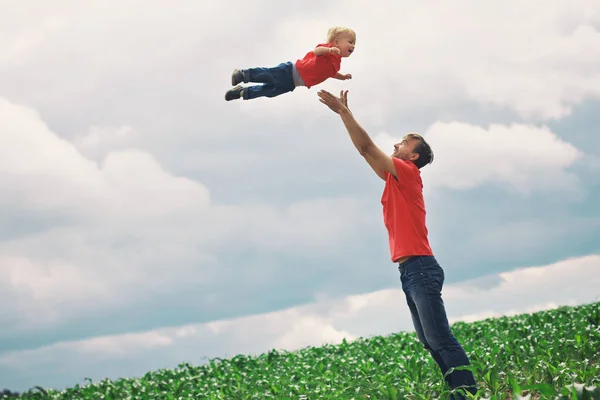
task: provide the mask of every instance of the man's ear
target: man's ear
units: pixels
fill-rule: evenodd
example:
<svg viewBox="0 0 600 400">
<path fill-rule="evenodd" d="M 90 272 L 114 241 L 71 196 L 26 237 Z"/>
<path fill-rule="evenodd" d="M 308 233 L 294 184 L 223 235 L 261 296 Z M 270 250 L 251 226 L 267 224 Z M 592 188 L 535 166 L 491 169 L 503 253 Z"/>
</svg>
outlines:
<svg viewBox="0 0 600 400">
<path fill-rule="evenodd" d="M 419 153 L 412 153 L 411 158 L 410 156 L 410 161 L 416 161 L 419 157 L 420 156 Z"/>
</svg>

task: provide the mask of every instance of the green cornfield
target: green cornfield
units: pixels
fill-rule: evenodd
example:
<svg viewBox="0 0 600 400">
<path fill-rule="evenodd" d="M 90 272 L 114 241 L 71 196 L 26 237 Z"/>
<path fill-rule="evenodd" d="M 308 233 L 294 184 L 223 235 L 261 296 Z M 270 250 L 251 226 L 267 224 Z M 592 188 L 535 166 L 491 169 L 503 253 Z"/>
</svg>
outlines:
<svg viewBox="0 0 600 400">
<path fill-rule="evenodd" d="M 181 364 L 175 369 L 162 369 L 134 379 L 105 380 L 79 385 L 59 392 L 36 387 L 21 395 L 22 399 L 110 400 L 143 399 L 177 400 L 182 399 L 225 399 L 229 400 L 264 399 L 310 400 L 317 399 L 372 400 L 449 398 L 449 391 L 444 385 L 443 377 L 427 351 L 421 346 L 414 333 L 397 333 L 318 347 L 309 347 L 293 352 L 272 350 L 259 356 L 239 355 L 230 359 L 213 359 L 199 366 Z M 492 318 L 471 323 L 455 322 L 452 328 L 469 355 L 480 389 L 475 399 L 600 399 L 600 302 L 508 317 Z"/>
</svg>

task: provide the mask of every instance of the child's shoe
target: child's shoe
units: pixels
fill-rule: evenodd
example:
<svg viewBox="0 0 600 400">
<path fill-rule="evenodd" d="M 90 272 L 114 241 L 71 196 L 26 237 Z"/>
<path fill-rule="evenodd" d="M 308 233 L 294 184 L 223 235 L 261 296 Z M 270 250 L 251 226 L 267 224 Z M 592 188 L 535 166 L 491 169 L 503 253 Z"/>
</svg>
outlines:
<svg viewBox="0 0 600 400">
<path fill-rule="evenodd" d="M 240 85 L 238 85 L 233 88 L 227 91 L 225 95 L 225 101 L 229 101 L 242 98 L 243 96 L 244 87 Z"/>
<path fill-rule="evenodd" d="M 235 86 L 243 82 L 244 82 L 244 75 L 243 71 L 239 69 L 235 69 L 233 72 L 231 77 L 232 81 L 232 86 Z"/>
</svg>

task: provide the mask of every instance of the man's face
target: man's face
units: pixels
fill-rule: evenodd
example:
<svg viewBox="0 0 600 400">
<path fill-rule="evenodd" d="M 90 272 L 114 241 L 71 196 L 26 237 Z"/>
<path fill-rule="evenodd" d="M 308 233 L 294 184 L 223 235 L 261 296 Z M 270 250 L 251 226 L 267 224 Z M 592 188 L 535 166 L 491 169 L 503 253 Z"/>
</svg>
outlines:
<svg viewBox="0 0 600 400">
<path fill-rule="evenodd" d="M 413 151 L 418 143 L 418 139 L 406 136 L 402 140 L 402 141 L 394 145 L 394 151 L 391 156 L 403 160 L 414 160 L 418 158 L 418 154 Z"/>
</svg>

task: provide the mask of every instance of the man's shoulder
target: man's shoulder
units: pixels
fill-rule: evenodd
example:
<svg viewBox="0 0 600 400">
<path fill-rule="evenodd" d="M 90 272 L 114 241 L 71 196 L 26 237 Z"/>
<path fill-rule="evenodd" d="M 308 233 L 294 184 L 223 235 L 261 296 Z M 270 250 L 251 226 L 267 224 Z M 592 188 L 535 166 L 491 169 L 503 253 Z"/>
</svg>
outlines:
<svg viewBox="0 0 600 400">
<path fill-rule="evenodd" d="M 414 178 L 418 179 L 420 176 L 420 171 L 418 167 L 413 162 L 409 160 L 405 160 L 394 157 L 392 157 L 397 174 L 399 178 Z"/>
</svg>

